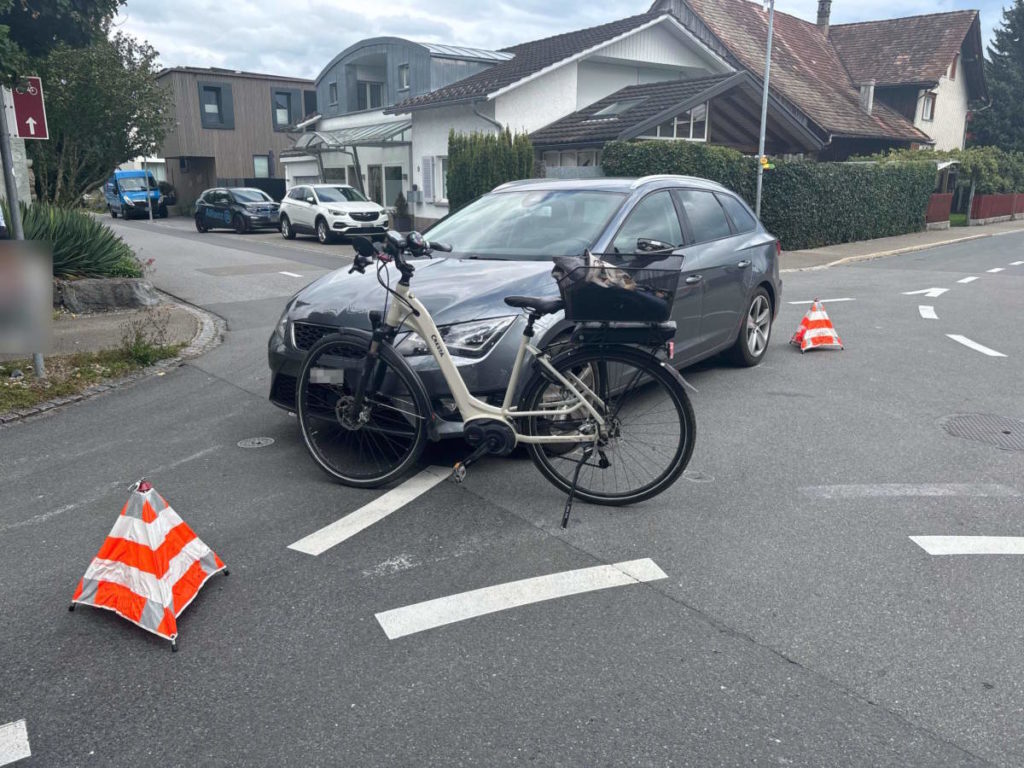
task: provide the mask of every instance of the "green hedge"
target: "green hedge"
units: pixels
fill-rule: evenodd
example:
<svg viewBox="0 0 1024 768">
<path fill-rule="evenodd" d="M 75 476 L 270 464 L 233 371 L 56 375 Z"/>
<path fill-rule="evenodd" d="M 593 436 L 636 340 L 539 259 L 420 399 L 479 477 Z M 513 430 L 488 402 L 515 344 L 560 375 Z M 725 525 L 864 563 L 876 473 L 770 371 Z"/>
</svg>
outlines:
<svg viewBox="0 0 1024 768">
<path fill-rule="evenodd" d="M 499 133 L 480 133 L 464 134 L 450 131 L 448 145 L 448 197 L 450 209 L 454 211 L 507 181 L 533 177 L 534 153 L 528 134 L 512 134 L 507 128 Z"/>
<path fill-rule="evenodd" d="M 30 205 L 20 204 L 25 239 L 50 244 L 53 250 L 53 273 L 55 277 L 68 278 L 99 277 L 142 277 L 142 267 L 131 248 L 94 216 L 79 210 L 64 208 L 47 203 L 35 202 Z M 10 221 L 9 209 L 3 201 L 5 221 Z"/>
<path fill-rule="evenodd" d="M 789 162 L 775 161 L 775 168 L 764 172 L 761 218 L 766 228 L 780 239 L 784 248 L 793 250 L 906 233 L 923 229 L 928 201 L 935 184 L 935 165 L 928 162 L 910 162 L 897 164 Z M 642 142 L 614 142 L 606 146 L 602 158 L 603 171 L 609 176 L 639 176 L 661 173 L 692 175 L 716 181 L 744 197 L 753 207 L 756 190 L 757 161 L 729 148 L 686 142 Z"/>
<path fill-rule="evenodd" d="M 932 150 L 897 150 L 862 158 L 883 163 L 902 163 L 926 160 L 936 163 L 943 161 L 956 161 L 959 165 L 959 184 L 968 190 L 974 182 L 976 194 L 1024 193 L 1024 152 L 1006 151 L 994 146 L 977 146 L 961 150 L 936 151 Z"/>
</svg>

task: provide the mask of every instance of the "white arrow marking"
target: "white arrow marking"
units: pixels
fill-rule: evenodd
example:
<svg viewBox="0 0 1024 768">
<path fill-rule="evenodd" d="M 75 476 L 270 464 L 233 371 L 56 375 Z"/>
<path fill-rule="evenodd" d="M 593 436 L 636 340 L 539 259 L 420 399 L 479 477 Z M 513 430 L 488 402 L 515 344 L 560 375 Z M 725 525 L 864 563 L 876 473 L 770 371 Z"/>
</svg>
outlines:
<svg viewBox="0 0 1024 768">
<path fill-rule="evenodd" d="M 965 284 L 970 283 L 978 279 L 976 276 L 970 276 L 964 278 L 957 281 L 958 283 Z"/>
<path fill-rule="evenodd" d="M 821 300 L 817 300 L 823 304 L 828 303 L 845 302 L 857 300 L 854 298 L 847 298 L 836 298 Z M 812 299 L 807 301 L 795 301 L 787 302 L 791 305 L 808 305 L 813 303 Z"/>
<path fill-rule="evenodd" d="M 989 273 L 998 273 L 1005 270 L 1001 267 L 997 267 L 987 270 L 985 270 Z"/>
<path fill-rule="evenodd" d="M 991 357 L 1006 357 L 1006 355 L 977 343 L 961 335 L 953 334 L 946 334 L 948 338 L 958 342 L 967 347 Z"/>
<path fill-rule="evenodd" d="M 1016 497 L 1021 495 L 1015 488 L 997 484 L 897 484 L 847 484 L 803 487 L 799 490 L 806 495 L 823 499 L 910 497 L 953 497 L 958 496 L 981 497 Z"/>
<path fill-rule="evenodd" d="M 929 554 L 934 556 L 947 555 L 991 554 L 1024 554 L 1024 537 L 970 536 L 910 536 L 909 538 Z"/>
<path fill-rule="evenodd" d="M 0 766 L 5 766 L 11 763 L 31 756 L 31 752 L 26 725 L 26 721 L 23 719 L 9 723 L 0 726 Z"/>
<path fill-rule="evenodd" d="M 932 319 L 936 320 L 938 319 L 937 315 L 933 306 L 923 305 L 919 305 L 919 312 L 922 318 L 927 319 Z"/>
<path fill-rule="evenodd" d="M 299 278 L 303 277 L 299 274 L 297 274 L 292 272 L 284 271 L 280 271 L 279 274 L 280 274 L 291 277 Z"/>
<path fill-rule="evenodd" d="M 512 608 L 613 587 L 624 586 L 668 578 L 666 574 L 651 560 L 648 558 L 568 571 L 496 585 L 377 613 L 376 618 L 390 640 L 426 630 Z"/>
<path fill-rule="evenodd" d="M 28 117 L 25 121 L 31 135 L 35 135 L 35 130 L 36 122 L 34 118 Z"/>
<path fill-rule="evenodd" d="M 929 298 L 935 298 L 940 297 L 943 293 L 948 292 L 949 289 L 945 288 L 931 288 L 929 289 L 924 289 L 916 291 L 906 292 L 902 293 L 909 296 L 916 295 L 923 295 Z"/>
</svg>

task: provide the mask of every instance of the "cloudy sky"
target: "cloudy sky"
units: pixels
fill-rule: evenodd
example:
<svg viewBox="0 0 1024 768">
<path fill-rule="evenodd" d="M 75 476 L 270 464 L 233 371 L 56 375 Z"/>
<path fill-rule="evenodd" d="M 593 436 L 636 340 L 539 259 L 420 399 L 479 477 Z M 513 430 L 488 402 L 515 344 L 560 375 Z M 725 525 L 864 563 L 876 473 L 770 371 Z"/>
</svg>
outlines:
<svg viewBox="0 0 1024 768">
<path fill-rule="evenodd" d="M 116 22 L 122 29 L 155 45 L 165 66 L 213 66 L 311 78 L 339 52 L 360 39 L 380 35 L 392 35 L 420 41 L 441 42 L 487 48 L 497 48 L 594 25 L 646 11 L 650 0 L 604 0 L 603 4 L 555 0 L 430 0 L 421 3 L 410 0 L 234 0 L 222 3 L 200 0 L 128 0 Z M 979 7 L 982 14 L 982 33 L 987 42 L 992 28 L 1000 22 L 1002 5 L 1009 0 L 832 0 L 832 22 L 837 23 Z M 817 0 L 777 0 L 776 9 L 813 21 L 816 15 Z"/>
</svg>

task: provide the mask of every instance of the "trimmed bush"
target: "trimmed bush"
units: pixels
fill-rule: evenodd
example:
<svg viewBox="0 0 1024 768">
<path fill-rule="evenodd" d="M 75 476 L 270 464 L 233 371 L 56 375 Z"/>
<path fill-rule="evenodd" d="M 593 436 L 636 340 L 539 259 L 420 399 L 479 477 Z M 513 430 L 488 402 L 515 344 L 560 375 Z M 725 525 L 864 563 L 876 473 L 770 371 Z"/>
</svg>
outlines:
<svg viewBox="0 0 1024 768">
<path fill-rule="evenodd" d="M 964 149 L 942 151 L 928 150 L 896 150 L 864 158 L 883 163 L 902 163 L 927 160 L 933 163 L 950 160 L 959 162 L 959 184 L 968 189 L 973 181 L 976 194 L 999 194 L 1024 193 L 1024 153 L 1004 150 L 994 146 L 977 146 Z"/>
<path fill-rule="evenodd" d="M 97 278 L 110 277 L 142 277 L 142 267 L 129 246 L 96 218 L 88 213 L 41 202 L 36 202 L 30 205 L 20 204 L 25 239 L 50 244 L 53 250 L 53 276 L 68 279 L 87 277 Z M 5 203 L 5 217 L 9 222 L 9 212 Z"/>
<path fill-rule="evenodd" d="M 778 237 L 786 249 L 792 250 L 894 235 L 923 229 L 928 202 L 935 183 L 935 165 L 929 162 L 910 162 L 897 164 L 789 162 L 775 161 L 775 168 L 764 172 L 761 218 L 766 228 Z M 603 151 L 602 166 L 608 176 L 639 176 L 664 173 L 698 176 L 717 182 L 739 194 L 753 207 L 756 190 L 757 163 L 755 159 L 728 148 L 697 142 L 611 142 Z"/>
<path fill-rule="evenodd" d="M 466 134 L 450 132 L 448 144 L 448 158 L 447 187 L 450 210 L 455 211 L 504 182 L 533 177 L 534 155 L 532 144 L 527 134 L 512 135 L 507 128 L 499 133 L 478 133 Z"/>
</svg>

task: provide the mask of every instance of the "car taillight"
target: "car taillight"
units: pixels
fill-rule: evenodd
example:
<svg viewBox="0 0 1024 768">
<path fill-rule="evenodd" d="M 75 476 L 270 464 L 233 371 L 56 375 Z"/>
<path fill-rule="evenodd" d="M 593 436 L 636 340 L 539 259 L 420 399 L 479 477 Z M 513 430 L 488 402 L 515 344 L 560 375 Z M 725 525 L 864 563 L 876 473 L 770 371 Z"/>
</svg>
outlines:
<svg viewBox="0 0 1024 768">
<path fill-rule="evenodd" d="M 782 242 L 776 239 L 775 244 L 775 256 L 782 256 Z"/>
</svg>

